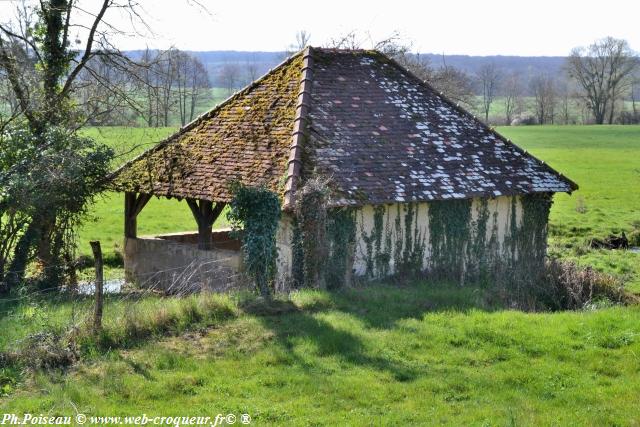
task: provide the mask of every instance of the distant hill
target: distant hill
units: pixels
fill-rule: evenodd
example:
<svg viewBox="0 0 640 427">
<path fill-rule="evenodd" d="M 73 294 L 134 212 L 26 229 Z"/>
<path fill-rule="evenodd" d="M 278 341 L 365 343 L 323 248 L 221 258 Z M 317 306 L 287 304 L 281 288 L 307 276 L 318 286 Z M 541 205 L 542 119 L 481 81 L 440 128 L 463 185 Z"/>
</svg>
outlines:
<svg viewBox="0 0 640 427">
<path fill-rule="evenodd" d="M 491 56 L 446 55 L 430 53 L 421 53 L 420 56 L 426 58 L 432 66 L 437 67 L 444 64 L 461 69 L 468 73 L 472 74 L 476 72 L 482 64 L 492 62 L 505 73 L 518 72 L 526 79 L 540 73 L 546 73 L 550 75 L 560 75 L 566 57 L 542 56 L 529 57 L 525 56 L 505 56 L 499 55 Z M 208 71 L 211 82 L 215 86 L 221 86 L 219 79 L 219 72 L 222 67 L 229 64 L 236 64 L 240 70 L 246 70 L 248 64 L 254 65 L 258 76 L 262 75 L 286 58 L 287 52 L 239 51 L 188 51 L 203 62 Z M 251 81 L 246 74 L 240 80 L 241 86 Z M 127 53 L 135 57 L 141 55 L 142 51 L 131 51 Z"/>
<path fill-rule="evenodd" d="M 419 55 L 428 59 L 432 66 L 440 66 L 444 64 L 461 69 L 468 73 L 472 74 L 476 72 L 480 66 L 486 63 L 493 63 L 504 72 L 517 72 L 526 77 L 541 73 L 547 73 L 551 75 L 557 75 L 561 72 L 567 57 L 549 56 L 537 56 L 533 57 L 519 56 L 503 56 L 499 55 L 493 56 L 443 55 L 427 53 Z"/>
</svg>

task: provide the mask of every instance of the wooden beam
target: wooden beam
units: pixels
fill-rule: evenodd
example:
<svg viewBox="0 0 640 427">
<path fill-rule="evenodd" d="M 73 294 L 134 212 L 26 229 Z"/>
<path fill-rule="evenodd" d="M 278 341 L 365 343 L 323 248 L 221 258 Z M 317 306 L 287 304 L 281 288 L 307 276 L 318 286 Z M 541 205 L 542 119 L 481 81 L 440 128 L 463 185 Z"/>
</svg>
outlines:
<svg viewBox="0 0 640 427">
<path fill-rule="evenodd" d="M 151 198 L 151 195 L 147 194 L 142 194 L 136 195 L 136 193 L 130 192 L 125 192 L 125 218 L 124 231 L 125 237 L 132 238 L 137 238 L 137 217 L 138 215 L 146 205 Z"/>
<path fill-rule="evenodd" d="M 214 203 L 206 200 L 186 199 L 187 203 L 190 208 L 198 226 L 198 248 L 205 250 L 211 249 L 213 246 L 212 225 L 219 216 L 224 208 L 226 204 L 221 202 Z"/>
</svg>

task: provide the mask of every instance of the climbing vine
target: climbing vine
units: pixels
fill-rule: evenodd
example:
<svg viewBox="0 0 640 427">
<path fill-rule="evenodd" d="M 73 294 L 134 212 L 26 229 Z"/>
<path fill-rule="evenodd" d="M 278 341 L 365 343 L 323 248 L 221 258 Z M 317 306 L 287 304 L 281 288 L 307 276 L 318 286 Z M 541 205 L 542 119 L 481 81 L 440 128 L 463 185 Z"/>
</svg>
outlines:
<svg viewBox="0 0 640 427">
<path fill-rule="evenodd" d="M 383 278 L 391 275 L 408 276 L 427 271 L 431 276 L 460 282 L 481 281 L 500 283 L 515 282 L 516 278 L 533 278 L 542 270 L 546 253 L 546 230 L 551 200 L 549 195 L 541 194 L 510 198 L 494 205 L 487 198 L 439 201 L 429 202 L 426 214 L 422 204 L 412 203 L 374 206 L 371 211 L 366 208 L 346 208 L 326 210 L 326 199 L 310 193 L 297 214 L 294 223 L 294 282 L 311 286 L 323 283 L 331 289 L 349 281 L 355 258 L 361 271 L 369 279 Z M 501 206 L 507 208 L 504 217 L 498 213 Z M 428 230 L 421 216 L 428 216 Z"/>
<path fill-rule="evenodd" d="M 524 195 L 520 198 L 522 209 L 522 220 L 517 235 L 518 268 L 525 277 L 534 278 L 542 271 L 546 255 L 547 241 L 547 227 L 552 200 L 551 195 L 544 193 Z"/>
<path fill-rule="evenodd" d="M 263 187 L 248 187 L 234 181 L 230 187 L 233 196 L 227 216 L 232 226 L 232 237 L 241 239 L 246 272 L 254 281 L 262 296 L 269 298 L 276 273 L 277 250 L 276 243 L 276 235 L 281 211 L 279 198 L 276 194 Z"/>
<path fill-rule="evenodd" d="M 292 269 L 293 283 L 295 287 L 313 287 L 334 289 L 342 286 L 350 281 L 355 250 L 356 224 L 355 210 L 345 207 L 328 209 L 329 201 L 329 191 L 327 182 L 319 179 L 309 179 L 298 192 L 293 223 L 292 244 L 293 269 Z"/>
<path fill-rule="evenodd" d="M 431 258 L 430 267 L 431 273 L 439 277 L 462 279 L 465 268 L 465 258 L 466 248 L 469 243 L 471 234 L 471 215 L 472 199 L 463 199 L 461 200 L 436 201 L 429 203 L 429 224 L 431 251 Z"/>
<path fill-rule="evenodd" d="M 326 284 L 329 289 L 339 288 L 344 284 L 350 282 L 351 278 L 355 248 L 356 230 L 355 211 L 350 208 L 335 208 L 328 211 L 327 232 L 328 248 L 329 252 L 328 261 L 326 267 Z"/>
<path fill-rule="evenodd" d="M 360 254 L 365 264 L 366 270 L 365 274 L 369 278 L 380 278 L 387 277 L 392 273 L 399 276 L 415 275 L 423 270 L 423 262 L 426 251 L 426 229 L 420 226 L 418 221 L 419 203 L 410 203 L 405 205 L 381 205 L 373 208 L 373 226 L 371 230 L 365 230 L 364 212 L 360 210 L 360 236 L 366 253 Z M 391 217 L 394 212 L 395 217 L 392 222 Z"/>
<path fill-rule="evenodd" d="M 497 219 L 494 215 L 494 225 L 488 245 L 487 238 L 487 234 L 490 215 L 488 198 L 477 199 L 476 216 L 472 223 L 472 230 L 469 243 L 467 245 L 467 264 L 465 274 L 466 278 L 475 278 L 481 280 L 486 278 L 492 259 L 490 251 L 493 244 L 497 241 Z"/>
<path fill-rule="evenodd" d="M 295 207 L 296 225 L 293 238 L 301 257 L 296 261 L 301 262 L 301 274 L 297 273 L 302 278 L 302 284 L 309 287 L 325 288 L 325 264 L 328 256 L 327 227 L 327 212 L 326 208 L 328 195 L 328 189 L 326 183 L 318 179 L 309 179 L 297 194 L 297 199 Z"/>
</svg>

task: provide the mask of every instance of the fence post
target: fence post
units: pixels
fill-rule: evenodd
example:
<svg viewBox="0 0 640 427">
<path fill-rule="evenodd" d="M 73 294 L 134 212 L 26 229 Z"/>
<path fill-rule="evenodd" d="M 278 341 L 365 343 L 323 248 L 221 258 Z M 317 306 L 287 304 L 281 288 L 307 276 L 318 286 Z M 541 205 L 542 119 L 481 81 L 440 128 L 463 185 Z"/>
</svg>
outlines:
<svg viewBox="0 0 640 427">
<path fill-rule="evenodd" d="M 99 241 L 91 241 L 90 243 L 94 257 L 95 265 L 95 307 L 93 327 L 94 331 L 97 332 L 101 329 L 102 325 L 103 303 L 103 261 L 100 243 Z"/>
</svg>

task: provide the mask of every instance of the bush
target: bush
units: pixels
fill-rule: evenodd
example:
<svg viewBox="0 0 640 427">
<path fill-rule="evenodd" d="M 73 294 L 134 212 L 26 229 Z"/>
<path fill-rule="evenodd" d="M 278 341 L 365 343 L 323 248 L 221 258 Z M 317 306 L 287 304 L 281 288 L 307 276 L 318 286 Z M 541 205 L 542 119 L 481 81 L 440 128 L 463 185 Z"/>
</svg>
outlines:
<svg viewBox="0 0 640 427">
<path fill-rule="evenodd" d="M 629 234 L 628 239 L 629 245 L 632 246 L 640 247 L 640 230 L 634 230 Z"/>
<path fill-rule="evenodd" d="M 281 213 L 280 201 L 278 195 L 264 187 L 247 187 L 238 182 L 234 182 L 229 186 L 233 196 L 227 216 L 232 226 L 232 237 L 241 239 L 242 245 L 244 267 L 248 276 L 254 280 L 257 288 L 263 297 L 269 297 L 275 280 L 277 255 L 276 236 Z"/>
<path fill-rule="evenodd" d="M 535 125 L 537 124 L 537 120 L 535 116 L 528 114 L 522 114 L 517 116 L 512 120 L 511 125 L 512 126 L 531 125 Z"/>
<path fill-rule="evenodd" d="M 599 301 L 608 301 L 612 303 L 623 304 L 631 302 L 633 297 L 625 291 L 622 281 L 614 276 L 599 272 L 590 267 L 579 267 L 573 262 L 554 260 L 549 260 L 546 264 L 544 279 L 542 285 L 538 290 L 538 299 L 549 308 L 555 310 L 570 309 L 568 310 L 580 309 Z"/>
<path fill-rule="evenodd" d="M 76 347 L 73 341 L 59 334 L 51 332 L 42 332 L 28 336 L 22 343 L 19 350 L 14 354 L 8 357 L 14 363 L 22 364 L 28 368 L 33 369 L 56 369 L 70 367 L 79 357 Z"/>
</svg>

